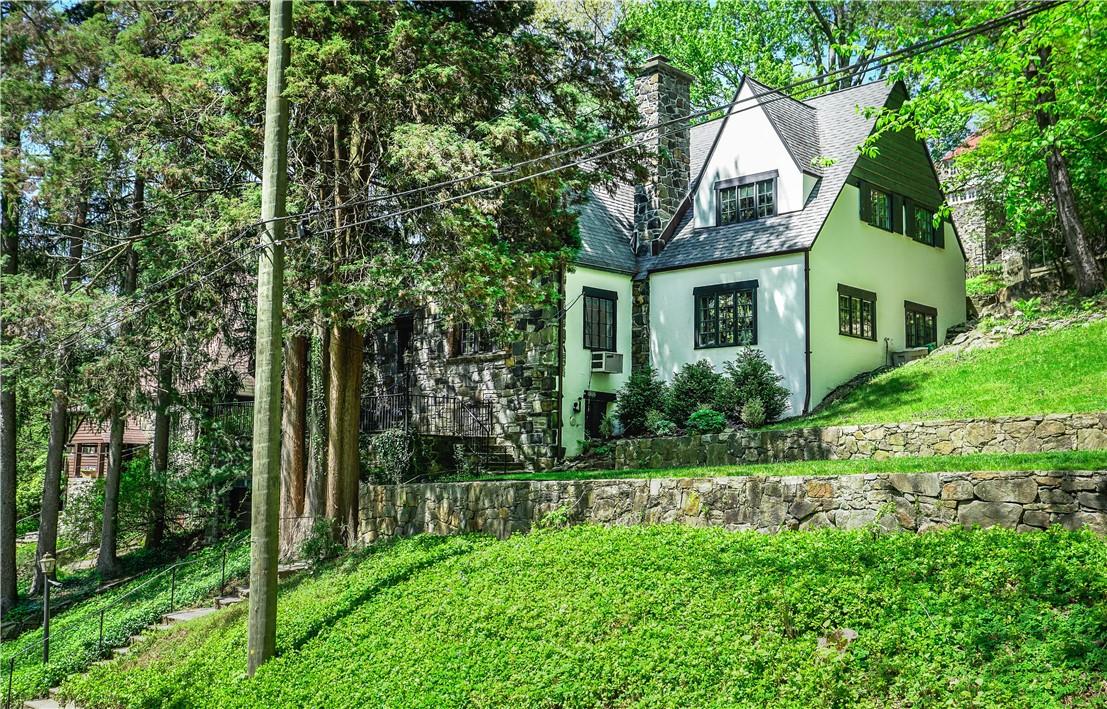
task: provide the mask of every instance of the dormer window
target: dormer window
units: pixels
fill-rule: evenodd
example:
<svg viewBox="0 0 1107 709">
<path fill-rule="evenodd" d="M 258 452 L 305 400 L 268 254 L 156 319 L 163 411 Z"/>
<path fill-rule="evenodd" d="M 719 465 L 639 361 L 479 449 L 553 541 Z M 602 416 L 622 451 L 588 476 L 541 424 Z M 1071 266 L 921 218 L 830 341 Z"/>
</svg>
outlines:
<svg viewBox="0 0 1107 709">
<path fill-rule="evenodd" d="M 716 186 L 717 224 L 722 225 L 755 220 L 776 214 L 776 189 L 777 171 L 771 171 L 718 182 Z"/>
</svg>

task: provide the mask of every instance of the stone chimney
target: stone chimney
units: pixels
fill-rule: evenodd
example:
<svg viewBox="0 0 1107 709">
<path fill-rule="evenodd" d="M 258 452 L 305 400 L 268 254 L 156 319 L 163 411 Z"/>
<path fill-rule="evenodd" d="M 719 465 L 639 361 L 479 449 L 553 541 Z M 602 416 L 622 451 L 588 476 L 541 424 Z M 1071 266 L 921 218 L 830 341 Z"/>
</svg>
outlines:
<svg viewBox="0 0 1107 709">
<path fill-rule="evenodd" d="M 647 151 L 646 164 L 649 175 L 646 184 L 636 186 L 634 224 L 636 244 L 639 250 L 650 249 L 646 253 L 659 253 L 664 244 L 659 240 L 662 231 L 674 215 L 688 191 L 690 180 L 690 133 L 688 121 L 682 120 L 639 135 Z M 636 96 L 643 127 L 654 126 L 685 116 L 691 111 L 689 93 L 692 76 L 672 66 L 666 57 L 655 54 L 640 68 L 635 83 Z"/>
</svg>

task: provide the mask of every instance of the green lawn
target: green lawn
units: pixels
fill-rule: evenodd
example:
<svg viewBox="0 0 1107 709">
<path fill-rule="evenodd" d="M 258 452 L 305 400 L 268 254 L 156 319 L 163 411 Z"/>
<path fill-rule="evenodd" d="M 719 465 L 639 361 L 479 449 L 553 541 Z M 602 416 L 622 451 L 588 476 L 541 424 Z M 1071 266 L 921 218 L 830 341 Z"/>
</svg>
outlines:
<svg viewBox="0 0 1107 709">
<path fill-rule="evenodd" d="M 246 607 L 239 605 L 158 635 L 122 659 L 68 680 L 62 691 L 84 706 L 273 707 L 767 707 L 1102 707 L 1107 699 L 1107 541 L 1091 532 L 946 531 L 921 535 L 829 530 L 769 535 L 663 525 L 625 528 L 586 526 L 497 540 L 485 537 L 419 537 L 356 552 L 336 565 L 282 587 L 278 609 L 277 657 L 246 680 Z M 846 627 L 859 635 L 840 651 L 818 649 L 818 637 Z"/>
<path fill-rule="evenodd" d="M 482 476 L 468 479 L 475 480 L 578 480 L 626 478 L 746 476 L 836 475 L 880 473 L 949 472 L 1016 470 L 1107 470 L 1107 450 L 1001 454 L 977 454 L 954 456 L 899 457 L 883 460 L 822 460 L 779 463 L 649 469 L 561 471 Z"/>
<path fill-rule="evenodd" d="M 1095 324 L 1019 336 L 995 348 L 960 354 L 938 355 L 878 376 L 843 399 L 833 403 L 820 413 L 783 422 L 777 427 L 802 427 L 1034 414 L 1107 411 L 1107 320 Z"/>
<path fill-rule="evenodd" d="M 27 699 L 45 695 L 46 690 L 70 674 L 82 671 L 92 662 L 98 659 L 100 610 L 104 610 L 104 635 L 106 648 L 123 644 L 128 637 L 156 621 L 170 609 L 172 579 L 170 573 L 162 573 L 166 565 L 148 571 L 117 587 L 91 597 L 98 578 L 93 570 L 65 579 L 58 596 L 75 593 L 81 601 L 51 616 L 51 645 L 49 665 L 41 664 L 42 627 L 24 633 L 0 647 L 0 684 L 6 694 L 10 659 L 15 658 L 12 692 L 15 699 Z M 178 610 L 211 596 L 217 591 L 221 577 L 222 545 L 203 549 L 179 561 L 185 563 L 178 568 L 173 595 Z M 226 572 L 229 579 L 240 577 L 248 572 L 250 551 L 243 535 L 239 535 L 227 543 Z"/>
</svg>

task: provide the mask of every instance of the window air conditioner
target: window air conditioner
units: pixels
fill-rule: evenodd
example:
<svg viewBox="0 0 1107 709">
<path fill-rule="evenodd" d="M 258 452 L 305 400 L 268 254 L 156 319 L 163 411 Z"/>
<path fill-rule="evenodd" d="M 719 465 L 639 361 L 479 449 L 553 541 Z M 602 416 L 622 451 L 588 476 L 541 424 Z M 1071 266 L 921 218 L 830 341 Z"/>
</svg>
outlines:
<svg viewBox="0 0 1107 709">
<path fill-rule="evenodd" d="M 623 369 L 623 355 L 620 353 L 605 351 L 593 351 L 591 354 L 591 372 L 616 373 L 622 373 Z"/>
</svg>

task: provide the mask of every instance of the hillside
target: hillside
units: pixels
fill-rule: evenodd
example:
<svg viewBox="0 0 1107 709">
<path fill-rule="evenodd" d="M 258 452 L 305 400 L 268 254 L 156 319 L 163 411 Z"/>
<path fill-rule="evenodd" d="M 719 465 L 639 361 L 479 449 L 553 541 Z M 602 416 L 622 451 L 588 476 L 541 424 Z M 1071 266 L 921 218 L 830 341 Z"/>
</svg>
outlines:
<svg viewBox="0 0 1107 709">
<path fill-rule="evenodd" d="M 781 427 L 823 426 L 922 420 L 955 419 L 1033 414 L 1107 411 L 1107 319 L 1092 323 L 1020 335 L 991 348 L 945 353 L 939 351 L 931 356 L 877 376 L 815 414 L 782 422 Z"/>
<path fill-rule="evenodd" d="M 246 609 L 243 604 L 170 630 L 132 649 L 132 654 L 62 685 L 83 706 L 399 706 L 409 707 L 494 706 L 963 706 L 1012 707 L 1102 706 L 1107 679 L 1107 541 L 1090 533 L 943 532 L 921 535 L 826 531 L 769 535 L 669 526 L 610 528 L 584 526 L 497 541 L 484 537 L 419 537 L 360 551 L 282 589 L 278 614 L 278 657 L 246 680 Z M 819 637 L 856 631 L 856 640 L 820 650 Z"/>
</svg>

